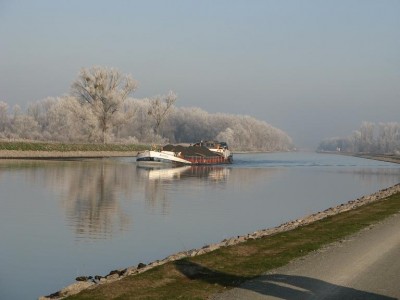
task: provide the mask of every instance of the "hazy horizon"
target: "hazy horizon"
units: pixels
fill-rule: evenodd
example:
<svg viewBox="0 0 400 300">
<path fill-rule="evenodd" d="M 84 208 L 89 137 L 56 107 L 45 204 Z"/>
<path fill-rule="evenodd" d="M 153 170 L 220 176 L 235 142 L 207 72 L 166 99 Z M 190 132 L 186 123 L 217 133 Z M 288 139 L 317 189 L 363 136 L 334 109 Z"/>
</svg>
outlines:
<svg viewBox="0 0 400 300">
<path fill-rule="evenodd" d="M 0 101 L 24 107 L 29 103 L 49 97 L 56 97 L 69 93 L 71 84 L 81 68 L 97 65 L 113 67 L 131 75 L 140 83 L 134 98 L 150 97 L 173 89 L 178 95 L 177 107 L 199 107 L 211 113 L 221 112 L 253 116 L 285 131 L 292 137 L 296 145 L 302 148 L 315 148 L 321 139 L 336 136 L 346 136 L 359 127 L 362 121 L 381 122 L 400 121 L 398 117 L 400 92 L 399 76 L 400 64 L 400 2 L 395 0 L 303 1 L 126 1 L 111 2 L 100 1 L 2 1 L 0 5 Z"/>
</svg>

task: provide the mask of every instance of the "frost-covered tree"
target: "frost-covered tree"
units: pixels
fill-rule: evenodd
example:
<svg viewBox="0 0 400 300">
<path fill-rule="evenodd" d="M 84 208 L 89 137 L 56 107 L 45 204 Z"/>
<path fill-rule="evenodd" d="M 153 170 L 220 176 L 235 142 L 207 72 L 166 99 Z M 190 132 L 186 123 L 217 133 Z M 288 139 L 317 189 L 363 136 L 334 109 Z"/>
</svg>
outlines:
<svg viewBox="0 0 400 300">
<path fill-rule="evenodd" d="M 361 125 L 359 130 L 354 131 L 351 137 L 343 138 L 334 138 L 323 140 L 320 144 L 318 149 L 322 151 L 333 151 L 337 148 L 341 148 L 341 150 L 346 152 L 369 153 L 396 154 L 400 153 L 400 123 L 394 122 L 376 124 L 369 122 L 363 122 Z"/>
<path fill-rule="evenodd" d="M 176 101 L 177 97 L 175 93 L 170 90 L 166 95 L 158 96 L 152 97 L 154 98 L 149 99 L 150 105 L 148 112 L 148 115 L 152 117 L 155 123 L 154 132 L 159 135 L 160 133 L 160 127 L 167 117 Z"/>
<path fill-rule="evenodd" d="M 148 116 L 148 112 L 150 107 L 150 103 L 149 99 L 136 99 L 130 98 L 126 101 L 124 122 L 121 127 L 119 133 L 120 139 L 137 140 L 143 143 L 154 144 L 152 143 L 161 144 L 166 143 L 168 140 L 159 135 L 154 132 L 154 120 Z"/>
<path fill-rule="evenodd" d="M 151 99 L 139 99 L 127 98 L 112 118 L 113 130 L 109 130 L 104 134 L 99 124 L 99 117 L 90 105 L 86 104 L 72 96 L 49 98 L 30 104 L 25 114 L 18 106 L 14 110 L 14 115 L 8 116 L 7 133 L 2 136 L 14 138 L 37 139 L 66 142 L 96 142 L 113 138 L 115 142 L 144 143 L 154 143 L 158 144 L 173 143 L 192 143 L 201 140 L 211 140 L 215 139 L 227 142 L 231 149 L 237 150 L 260 151 L 287 151 L 293 147 L 290 137 L 283 131 L 253 117 L 220 113 L 209 113 L 199 108 L 181 108 L 175 107 L 163 115 L 164 110 L 159 110 L 161 118 L 159 130 L 155 132 L 155 119 L 149 116 L 149 110 L 151 110 Z M 6 105 L 0 105 L 5 111 Z M 161 95 L 159 99 L 164 99 Z"/>
<path fill-rule="evenodd" d="M 221 141 L 225 141 L 228 145 L 232 145 L 233 146 L 235 142 L 235 131 L 229 127 L 222 131 L 216 136 L 217 141 L 218 140 Z"/>
<path fill-rule="evenodd" d="M 361 145 L 360 145 L 363 152 L 373 152 L 374 150 L 374 146 L 375 142 L 374 138 L 375 124 L 371 122 L 363 122 L 361 125 L 360 130 L 359 130 L 361 135 L 360 137 L 361 141 Z"/>
<path fill-rule="evenodd" d="M 102 142 L 106 143 L 107 135 L 113 127 L 117 114 L 120 110 L 128 96 L 136 90 L 137 86 L 137 82 L 129 75 L 123 75 L 118 70 L 97 66 L 90 68 L 83 68 L 80 72 L 77 79 L 72 84 L 71 89 L 72 93 L 80 102 L 82 106 L 87 106 L 97 118 L 98 124 L 102 134 Z"/>
<path fill-rule="evenodd" d="M 22 113 L 19 105 L 15 105 L 13 109 L 14 113 L 12 118 L 10 122 L 11 124 L 11 133 L 10 137 L 15 138 L 38 140 L 41 139 L 40 129 L 38 124 L 33 117 Z"/>
<path fill-rule="evenodd" d="M 27 115 L 31 116 L 38 124 L 41 128 L 42 131 L 46 131 L 48 128 L 48 118 L 49 110 L 56 104 L 57 100 L 56 98 L 49 97 L 42 100 L 32 103 L 28 104 Z"/>
<path fill-rule="evenodd" d="M 52 140 L 70 142 L 95 142 L 101 140 L 101 133 L 98 127 L 98 122 L 97 118 L 93 113 L 91 109 L 85 105 L 83 107 L 75 97 L 67 96 L 65 97 L 57 98 L 57 102 L 49 109 L 47 119 L 48 117 L 48 128 L 47 130 Z"/>
<path fill-rule="evenodd" d="M 6 130 L 9 124 L 8 111 L 8 104 L 2 101 L 0 101 L 0 136 L 4 136 Z"/>
<path fill-rule="evenodd" d="M 379 126 L 379 134 L 377 140 L 378 145 L 376 146 L 379 148 L 379 152 L 384 153 L 393 153 L 397 151 L 400 151 L 400 124 L 395 122 L 390 122 L 388 123 L 380 123 Z"/>
<path fill-rule="evenodd" d="M 174 130 L 174 138 L 176 142 L 192 142 L 200 140 L 216 139 L 228 142 L 232 148 L 237 150 L 262 151 L 286 151 L 292 149 L 293 146 L 290 138 L 287 134 L 263 121 L 261 121 L 249 116 L 234 115 L 228 114 L 211 114 L 198 108 L 181 108 L 176 110 L 171 116 L 171 123 Z"/>
<path fill-rule="evenodd" d="M 210 119 L 212 115 L 205 111 L 199 108 L 179 108 L 174 111 L 171 115 L 170 121 L 174 130 L 171 136 L 169 136 L 170 140 L 175 141 L 181 143 L 190 143 L 196 141 L 213 139 L 217 135 L 218 129 L 210 125 Z"/>
</svg>

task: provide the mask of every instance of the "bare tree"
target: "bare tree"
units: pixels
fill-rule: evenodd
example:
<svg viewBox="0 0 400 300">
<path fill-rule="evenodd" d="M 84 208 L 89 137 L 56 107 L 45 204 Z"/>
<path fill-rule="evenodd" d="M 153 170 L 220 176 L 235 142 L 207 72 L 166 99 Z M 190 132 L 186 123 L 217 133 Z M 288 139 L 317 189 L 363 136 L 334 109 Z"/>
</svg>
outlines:
<svg viewBox="0 0 400 300">
<path fill-rule="evenodd" d="M 176 101 L 177 97 L 175 93 L 171 91 L 169 91 L 166 95 L 158 96 L 155 97 L 150 99 L 150 106 L 148 111 L 148 115 L 152 116 L 155 122 L 155 126 L 154 130 L 156 134 L 159 134 L 161 125 L 168 115 L 173 105 Z"/>
<path fill-rule="evenodd" d="M 0 101 L 0 133 L 4 132 L 6 128 L 7 127 L 9 122 L 8 113 L 8 104 L 2 101 Z"/>
<path fill-rule="evenodd" d="M 127 97 L 137 89 L 137 82 L 129 75 L 123 75 L 117 70 L 97 66 L 89 69 L 83 68 L 80 72 L 77 79 L 73 82 L 71 87 L 72 93 L 79 100 L 81 104 L 89 106 L 97 118 L 102 134 L 102 142 L 106 144 L 106 136 L 108 131 L 114 124 L 116 114 L 121 108 Z"/>
</svg>

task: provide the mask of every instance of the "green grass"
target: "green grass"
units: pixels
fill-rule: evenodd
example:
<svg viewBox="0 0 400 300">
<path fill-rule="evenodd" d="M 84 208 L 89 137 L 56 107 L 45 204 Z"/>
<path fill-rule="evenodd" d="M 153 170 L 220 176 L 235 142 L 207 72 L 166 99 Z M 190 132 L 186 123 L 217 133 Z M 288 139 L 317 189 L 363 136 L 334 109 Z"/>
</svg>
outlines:
<svg viewBox="0 0 400 300">
<path fill-rule="evenodd" d="M 282 266 L 294 259 L 300 257 L 325 245 L 341 239 L 387 217 L 400 211 L 400 193 L 382 200 L 363 206 L 355 210 L 342 213 L 290 231 L 255 240 L 251 240 L 235 246 L 226 247 L 204 255 L 184 259 L 163 265 L 136 276 L 130 276 L 110 284 L 101 285 L 94 289 L 84 291 L 77 295 L 66 298 L 71 300 L 86 299 L 205 299 L 212 294 L 223 291 L 227 288 L 236 287 L 241 283 L 274 268 Z"/>
<path fill-rule="evenodd" d="M 129 151 L 141 151 L 146 149 L 150 149 L 148 145 L 121 144 L 83 144 L 61 143 L 32 142 L 16 142 L 0 141 L 0 150 L 30 151 L 59 151 L 63 152 L 78 151 L 118 151 L 122 152 Z"/>
</svg>

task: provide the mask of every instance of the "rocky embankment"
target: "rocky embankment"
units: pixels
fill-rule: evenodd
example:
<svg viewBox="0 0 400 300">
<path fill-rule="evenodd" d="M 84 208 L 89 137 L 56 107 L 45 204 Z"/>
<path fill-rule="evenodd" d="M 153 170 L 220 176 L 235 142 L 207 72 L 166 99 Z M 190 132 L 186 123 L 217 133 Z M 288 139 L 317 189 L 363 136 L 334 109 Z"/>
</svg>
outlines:
<svg viewBox="0 0 400 300">
<path fill-rule="evenodd" d="M 177 253 L 160 260 L 155 261 L 147 265 L 141 263 L 137 266 L 129 267 L 125 269 L 111 271 L 107 276 L 81 276 L 76 278 L 76 282 L 53 294 L 39 298 L 40 300 L 57 299 L 61 299 L 68 296 L 76 294 L 85 289 L 90 288 L 95 288 L 97 285 L 110 283 L 130 275 L 136 275 L 158 266 L 187 257 L 191 257 L 208 253 L 218 249 L 222 247 L 233 246 L 251 239 L 257 239 L 279 233 L 294 229 L 300 226 L 304 226 L 325 218 L 331 216 L 347 211 L 355 209 L 361 206 L 390 196 L 400 192 L 400 183 L 391 187 L 379 191 L 373 194 L 365 196 L 331 208 L 310 215 L 303 218 L 288 222 L 276 227 L 256 231 L 243 236 L 239 236 L 224 240 L 222 242 L 208 245 L 200 249 L 194 249 Z"/>
</svg>

